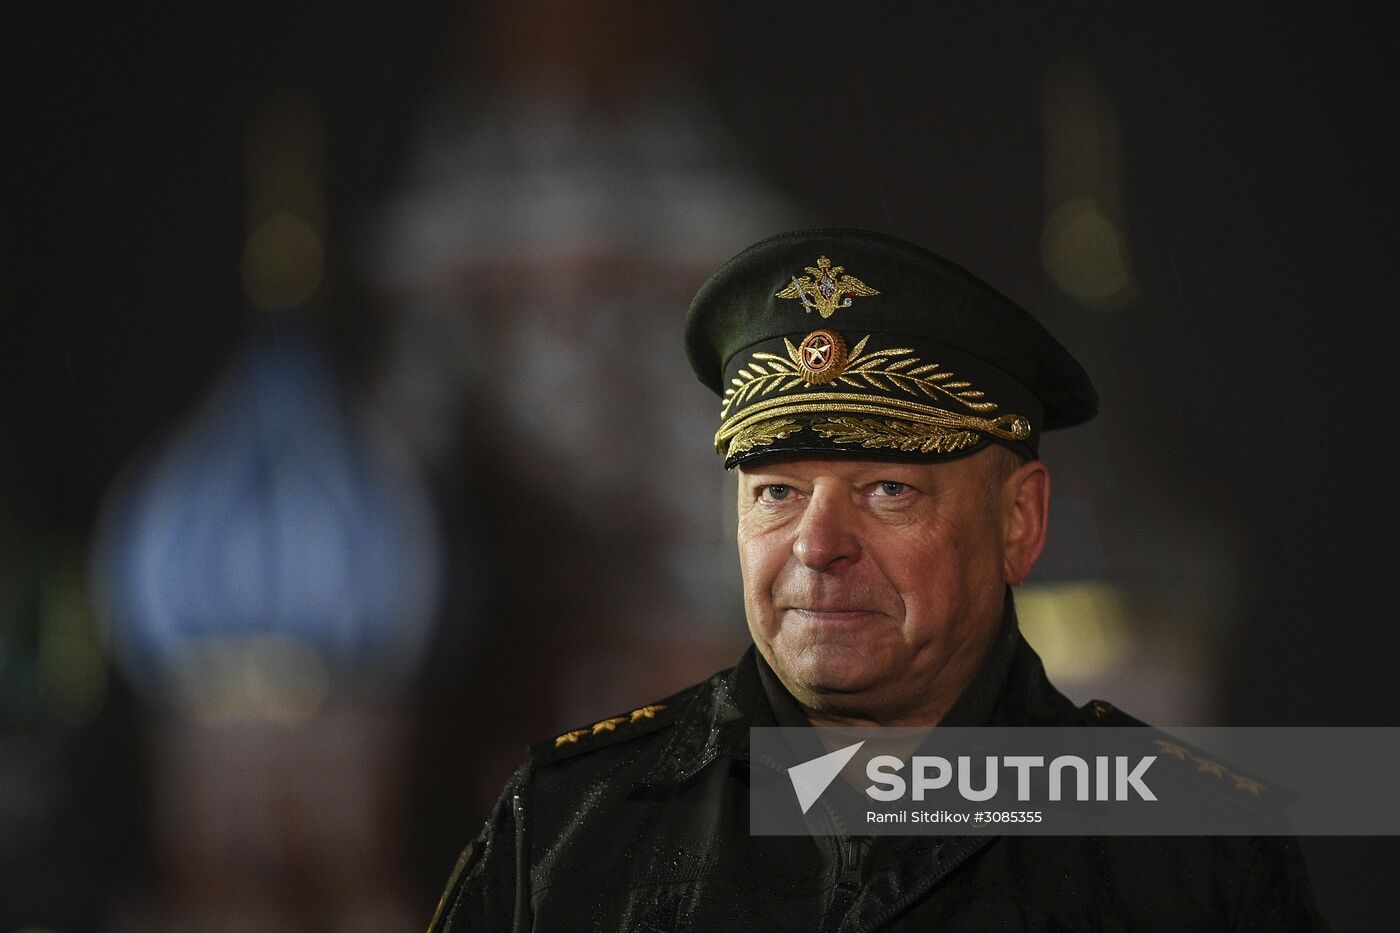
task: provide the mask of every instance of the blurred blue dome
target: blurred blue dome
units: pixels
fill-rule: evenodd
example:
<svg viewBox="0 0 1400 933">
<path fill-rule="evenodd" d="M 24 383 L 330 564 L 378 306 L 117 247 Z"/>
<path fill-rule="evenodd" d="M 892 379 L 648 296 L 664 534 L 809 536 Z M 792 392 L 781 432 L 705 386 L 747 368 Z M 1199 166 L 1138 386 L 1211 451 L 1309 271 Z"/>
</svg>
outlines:
<svg viewBox="0 0 1400 933">
<path fill-rule="evenodd" d="M 425 648 L 437 600 L 441 564 L 427 495 L 417 473 L 390 435 L 354 413 L 322 350 L 304 334 L 260 333 L 233 362 L 199 412 L 153 455 L 137 463 L 110 493 L 94 557 L 100 600 L 117 660 L 137 684 L 162 692 L 175 679 L 205 678 L 209 647 L 223 646 L 257 677 L 321 677 L 331 689 L 394 689 L 415 671 Z M 251 656 L 236 646 L 261 645 Z"/>
</svg>

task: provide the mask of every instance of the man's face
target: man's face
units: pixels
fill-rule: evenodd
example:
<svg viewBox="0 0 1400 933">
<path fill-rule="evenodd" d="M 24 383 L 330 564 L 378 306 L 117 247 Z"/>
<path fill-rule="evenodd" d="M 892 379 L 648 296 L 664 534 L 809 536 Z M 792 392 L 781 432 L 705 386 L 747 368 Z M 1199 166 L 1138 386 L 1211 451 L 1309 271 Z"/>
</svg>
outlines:
<svg viewBox="0 0 1400 933">
<path fill-rule="evenodd" d="M 1008 561 L 1008 521 L 1014 510 L 991 452 L 940 463 L 905 463 L 877 460 L 796 458 L 768 460 L 739 468 L 738 540 L 749 628 L 756 645 L 795 697 L 807 708 L 841 717 L 894 722 L 940 716 L 970 679 L 995 634 L 1001 616 L 1005 583 L 1018 572 Z"/>
</svg>

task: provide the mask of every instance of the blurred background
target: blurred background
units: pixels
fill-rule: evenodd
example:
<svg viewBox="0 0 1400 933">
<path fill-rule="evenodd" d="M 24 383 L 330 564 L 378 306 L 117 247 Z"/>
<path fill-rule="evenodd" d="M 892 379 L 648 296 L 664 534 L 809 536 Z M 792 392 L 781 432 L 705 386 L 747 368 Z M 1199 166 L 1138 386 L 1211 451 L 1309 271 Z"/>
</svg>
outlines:
<svg viewBox="0 0 1400 933">
<path fill-rule="evenodd" d="M 1385 379 L 1396 347 L 1394 70 L 1388 32 L 1361 14 L 1250 6 L 922 4 L 852 13 L 849 4 L 430 2 L 401 4 L 248 3 L 219 15 L 199 5 L 116 4 L 82 13 L 52 5 L 4 13 L 0 190 L 0 931 L 394 931 L 424 927 L 446 875 L 528 742 L 648 702 L 733 663 L 747 642 L 732 543 L 731 488 L 710 443 L 719 407 L 688 371 L 679 337 L 686 302 L 718 263 L 762 235 L 804 225 L 855 225 L 897 234 L 954 258 L 1034 311 L 1083 361 L 1104 397 L 1100 419 L 1043 444 L 1057 481 L 1050 550 L 1018 599 L 1027 636 L 1074 700 L 1102 696 L 1157 724 L 1400 724 L 1389 540 L 1397 515 Z M 1400 868 L 1400 842 L 1313 839 L 1306 846 L 1323 906 L 1338 930 L 1388 928 L 1392 911 L 1373 880 Z"/>
</svg>

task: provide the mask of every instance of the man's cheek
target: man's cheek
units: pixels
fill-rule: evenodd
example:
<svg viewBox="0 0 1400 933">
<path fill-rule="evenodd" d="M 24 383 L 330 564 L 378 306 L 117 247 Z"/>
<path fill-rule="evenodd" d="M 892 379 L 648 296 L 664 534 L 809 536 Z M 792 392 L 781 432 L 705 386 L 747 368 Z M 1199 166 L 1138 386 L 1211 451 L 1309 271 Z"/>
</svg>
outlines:
<svg viewBox="0 0 1400 933">
<path fill-rule="evenodd" d="M 758 536 L 746 536 L 741 534 L 738 548 L 739 552 L 741 572 L 746 585 L 766 587 L 772 583 L 784 562 L 781 554 L 776 552 L 769 542 Z"/>
</svg>

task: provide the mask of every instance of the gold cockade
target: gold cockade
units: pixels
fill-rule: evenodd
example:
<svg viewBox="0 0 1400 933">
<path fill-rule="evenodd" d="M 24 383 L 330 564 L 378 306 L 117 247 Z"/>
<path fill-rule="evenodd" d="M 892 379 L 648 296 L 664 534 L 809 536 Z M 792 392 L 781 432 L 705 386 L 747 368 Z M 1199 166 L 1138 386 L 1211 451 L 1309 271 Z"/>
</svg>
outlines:
<svg viewBox="0 0 1400 933">
<path fill-rule="evenodd" d="M 816 267 L 805 267 L 806 275 L 800 277 L 794 276 L 785 288 L 776 293 L 775 297 L 787 299 L 798 299 L 807 311 L 817 310 L 823 319 L 828 318 L 838 309 L 851 306 L 854 297 L 878 296 L 879 292 L 853 276 L 844 273 L 845 266 L 832 266 L 829 257 L 823 256 L 818 259 Z"/>
</svg>

